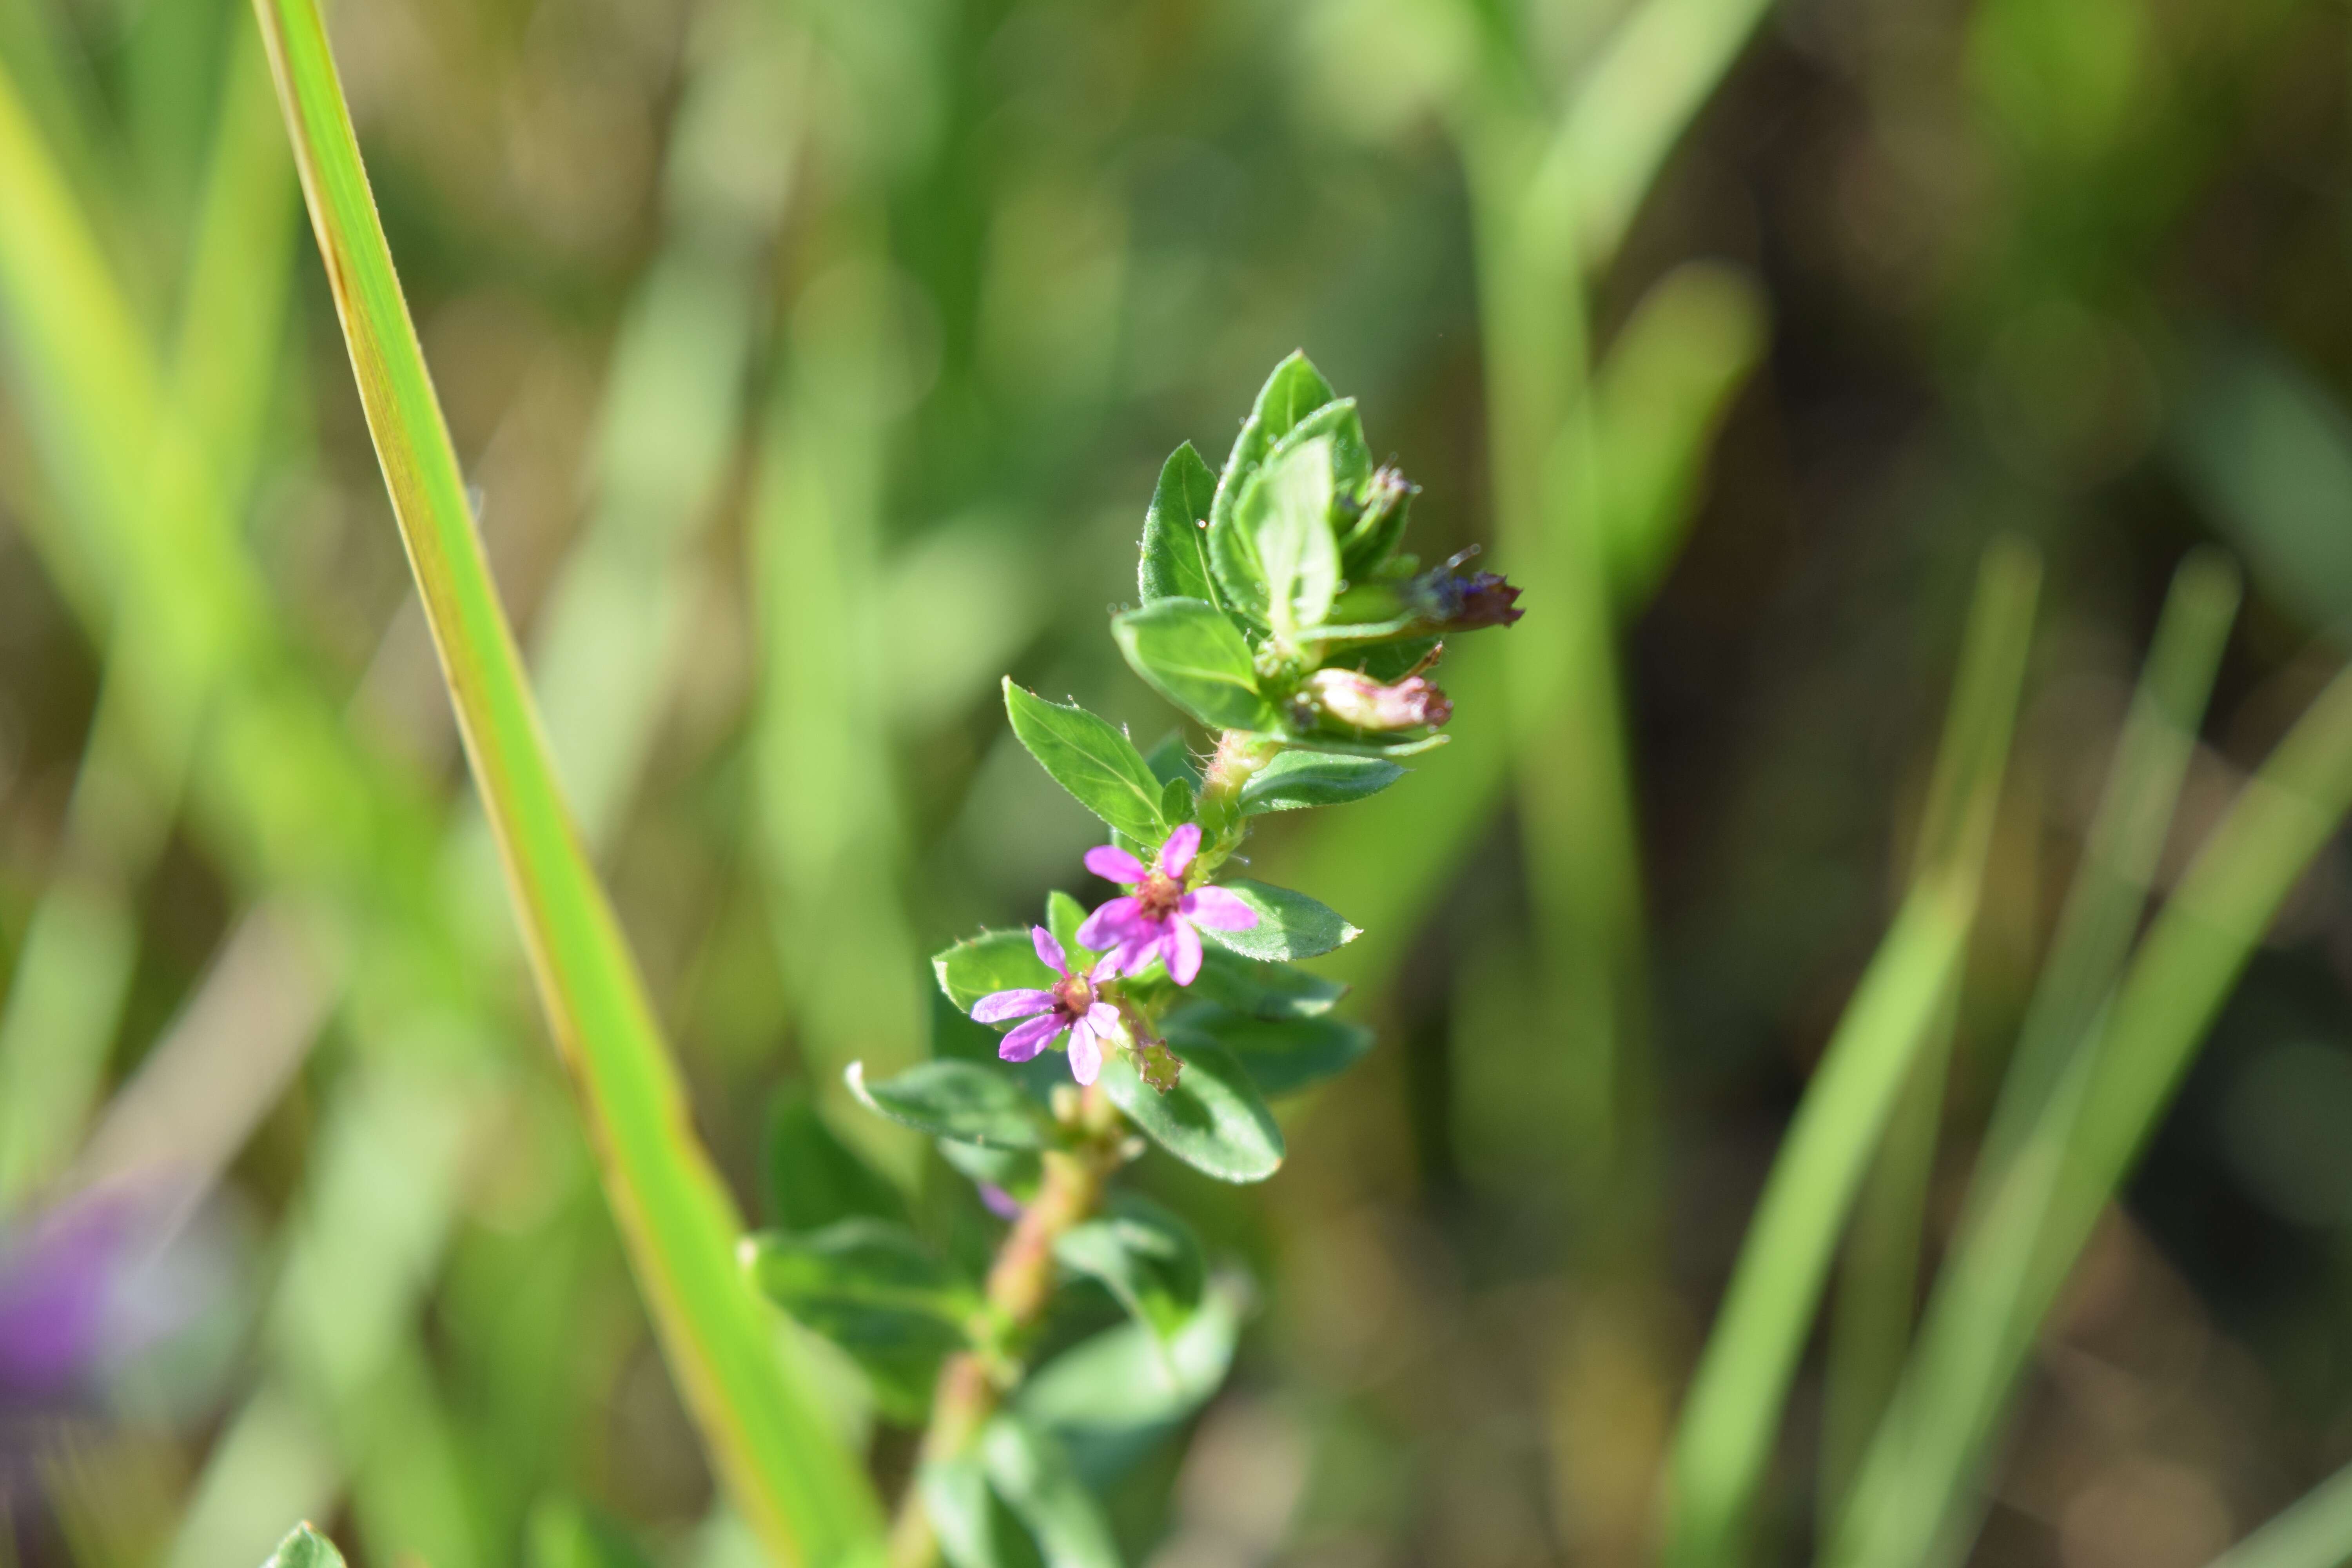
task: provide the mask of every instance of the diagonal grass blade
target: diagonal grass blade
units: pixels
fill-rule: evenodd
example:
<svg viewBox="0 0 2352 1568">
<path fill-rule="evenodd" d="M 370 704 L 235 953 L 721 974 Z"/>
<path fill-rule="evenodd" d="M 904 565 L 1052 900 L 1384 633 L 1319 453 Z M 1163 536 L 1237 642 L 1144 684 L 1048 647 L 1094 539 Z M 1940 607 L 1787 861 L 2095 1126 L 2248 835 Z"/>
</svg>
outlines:
<svg viewBox="0 0 2352 1568">
<path fill-rule="evenodd" d="M 719 1177 L 692 1133 L 685 1097 L 624 939 L 563 803 L 511 634 L 494 590 L 454 453 L 376 213 L 320 14 L 313 0 L 256 0 L 302 184 L 396 516 L 441 658 L 486 813 L 492 823 L 551 1030 L 574 1076 L 596 1142 L 607 1192 L 674 1371 L 731 1494 L 772 1550 L 785 1561 L 831 1562 L 870 1542 L 878 1531 L 878 1508 L 861 1471 L 835 1438 L 733 1258 L 740 1225 Z"/>
</svg>

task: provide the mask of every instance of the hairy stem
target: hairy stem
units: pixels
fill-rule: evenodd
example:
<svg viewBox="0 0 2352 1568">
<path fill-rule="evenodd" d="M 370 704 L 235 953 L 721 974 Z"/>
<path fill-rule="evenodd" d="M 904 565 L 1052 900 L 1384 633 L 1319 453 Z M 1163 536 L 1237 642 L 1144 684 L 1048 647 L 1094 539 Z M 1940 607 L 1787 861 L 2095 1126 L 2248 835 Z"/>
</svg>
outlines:
<svg viewBox="0 0 2352 1568">
<path fill-rule="evenodd" d="M 1203 835 L 1198 875 L 1204 876 L 1237 850 L 1246 832 L 1239 798 L 1244 785 L 1279 751 L 1278 743 L 1244 731 L 1222 731 L 1196 799 L 1196 816 Z"/>
<path fill-rule="evenodd" d="M 969 1448 L 1021 1374 L 1020 1356 L 1044 1316 L 1055 1283 L 1055 1247 L 1061 1237 L 1099 1209 L 1108 1176 L 1121 1162 L 1128 1131 L 1124 1121 L 1098 1086 L 1090 1086 L 1061 1107 L 1063 1121 L 1074 1135 L 1069 1148 L 1046 1152 L 1039 1190 L 1002 1242 L 988 1275 L 983 1310 L 974 1335 L 982 1347 L 951 1355 L 942 1369 L 917 1463 L 922 1465 L 956 1458 Z M 939 1561 L 938 1544 L 918 1486 L 910 1484 L 902 1497 L 890 1535 L 889 1562 L 893 1568 L 929 1568 Z"/>
</svg>

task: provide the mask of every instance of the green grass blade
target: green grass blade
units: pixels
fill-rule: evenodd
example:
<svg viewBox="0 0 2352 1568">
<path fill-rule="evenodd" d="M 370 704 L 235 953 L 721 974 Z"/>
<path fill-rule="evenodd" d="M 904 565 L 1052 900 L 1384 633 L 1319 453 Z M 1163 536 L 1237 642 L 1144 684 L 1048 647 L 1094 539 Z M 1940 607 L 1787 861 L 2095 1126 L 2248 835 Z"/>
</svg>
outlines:
<svg viewBox="0 0 2352 1568">
<path fill-rule="evenodd" d="M 2337 1568 L 2352 1560 L 2352 1467 L 2335 1473 L 2252 1534 L 2212 1562 L 2209 1568 Z"/>
<path fill-rule="evenodd" d="M 1987 842 L 2003 774 L 2037 595 L 2039 568 L 2020 547 L 1995 547 L 1981 576 L 1921 838 L 1919 865 L 1900 910 L 1841 1019 L 1775 1162 L 1684 1409 L 1670 1463 L 1664 1561 L 1675 1568 L 1696 1568 L 1734 1561 L 1839 1236 L 1906 1074 L 1956 985 L 1976 909 Z"/>
<path fill-rule="evenodd" d="M 1962 1546 L 1961 1500 L 1979 1476 L 2036 1331 L 2280 903 L 2352 807 L 2352 674 L 2338 675 L 2231 805 L 2140 945 L 2085 1050 L 2078 1051 L 1946 1267 L 1904 1385 L 1881 1428 L 1823 1558 L 1832 1564 L 1875 1568 L 1947 1560 Z"/>
<path fill-rule="evenodd" d="M 2129 957 L 2149 885 L 2176 810 L 2190 756 L 2241 595 L 2236 568 L 2217 553 L 2198 552 L 2183 563 L 2175 578 L 2085 842 L 2081 864 L 2054 931 L 2048 958 L 2035 986 L 1979 1159 L 1979 1184 L 1989 1191 L 2030 1132 Z"/>
<path fill-rule="evenodd" d="M 680 1388 L 732 1495 L 771 1549 L 786 1561 L 833 1562 L 877 1539 L 880 1514 L 868 1482 L 826 1424 L 809 1384 L 734 1262 L 740 1225 L 719 1176 L 691 1133 L 685 1097 L 621 932 L 563 805 L 514 644 L 488 573 L 458 468 L 373 205 L 320 16 L 312 0 L 256 0 L 306 195 L 396 516 L 444 666 L 484 808 L 493 826 L 551 1031 L 576 1077 L 613 1207 Z"/>
<path fill-rule="evenodd" d="M 1768 9 L 1769 0 L 1646 0 L 1619 24 L 1573 89 L 1569 106 L 1547 156 L 1543 183 L 1560 195 L 1577 247 L 1592 267 L 1614 254 L 1665 160 L 1737 58 Z"/>
<path fill-rule="evenodd" d="M 1957 991 L 1948 990 L 1911 1065 L 1861 1194 L 1839 1267 L 1823 1376 L 1818 1494 L 1822 1516 L 1833 1518 L 1899 1380 L 1913 1329 L 1928 1190 L 1934 1172 L 1950 1056 L 1958 1019 Z"/>
<path fill-rule="evenodd" d="M 1979 1151 L 1973 1194 L 1991 1193 L 2058 1089 L 2076 1048 L 2121 973 L 2180 791 L 2193 743 L 2239 599 L 2238 574 L 2225 558 L 2203 551 L 2189 557 L 2177 573 L 2042 971 L 2025 1016 L 1990 1127 Z M 1908 1342 L 1928 1164 L 1920 1159 L 1897 1171 L 1900 1144 L 1893 1132 L 1857 1220 L 1836 1339 L 1832 1339 L 1824 1414 L 1820 1518 L 1834 1520 L 1900 1376 Z M 1931 1130 L 1934 1100 L 1916 1079 L 1897 1120 Z M 1957 1233 L 1965 1237 L 1979 1220 L 1974 1195 Z"/>
</svg>

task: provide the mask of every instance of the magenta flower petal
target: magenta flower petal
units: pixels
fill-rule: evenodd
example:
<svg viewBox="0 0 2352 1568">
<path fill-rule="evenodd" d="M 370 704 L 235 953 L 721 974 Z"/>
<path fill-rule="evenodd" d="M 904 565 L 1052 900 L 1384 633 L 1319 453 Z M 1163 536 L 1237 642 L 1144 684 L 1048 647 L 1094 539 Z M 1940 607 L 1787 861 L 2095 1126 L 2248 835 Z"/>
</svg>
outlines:
<svg viewBox="0 0 2352 1568">
<path fill-rule="evenodd" d="M 1115 952 L 1105 954 L 1099 958 L 1087 976 L 1090 983 L 1097 984 L 1118 976 L 1121 973 Z"/>
<path fill-rule="evenodd" d="M 1088 850 L 1084 857 L 1084 863 L 1094 874 L 1114 882 L 1130 885 L 1142 881 L 1147 869 L 1133 855 L 1114 846 L 1101 846 Z"/>
<path fill-rule="evenodd" d="M 1187 823 L 1177 827 L 1163 844 L 1158 858 L 1158 868 L 1169 878 L 1180 878 L 1198 852 L 1202 832 L 1197 825 Z"/>
<path fill-rule="evenodd" d="M 1202 950 L 1200 937 L 1192 921 L 1180 918 L 1171 921 L 1171 930 L 1165 944 L 1167 966 L 1170 976 L 1179 986 L 1191 984 L 1198 974 L 1202 960 Z"/>
<path fill-rule="evenodd" d="M 1132 931 L 1150 925 L 1140 917 L 1139 900 L 1130 895 L 1112 899 L 1096 910 L 1080 927 L 1076 934 L 1077 942 L 1089 950 L 1099 951 L 1118 945 Z"/>
<path fill-rule="evenodd" d="M 1068 1054 L 1073 1079 L 1083 1087 L 1093 1084 L 1100 1071 L 1101 1055 L 1095 1030 L 1087 1020 L 1082 1019 L 1071 1026 Z"/>
<path fill-rule="evenodd" d="M 1033 944 L 1039 959 L 1050 968 L 1066 978 L 1068 973 L 1066 956 L 1061 944 L 1045 926 L 1033 926 Z"/>
<path fill-rule="evenodd" d="M 1034 1058 L 1048 1042 L 1068 1026 L 1067 1021 L 1056 1012 L 1032 1018 L 1021 1024 L 1005 1036 L 1000 1045 L 999 1055 L 1002 1059 L 1013 1062 L 1024 1062 Z"/>
<path fill-rule="evenodd" d="M 1259 917 L 1255 910 L 1229 889 L 1214 886 L 1205 886 L 1183 896 L 1179 907 L 1181 915 L 1201 927 L 1219 931 L 1240 931 L 1253 929 L 1258 922 Z"/>
<path fill-rule="evenodd" d="M 1085 1018 L 1099 1037 L 1116 1037 L 1123 1026 L 1118 1010 L 1109 1004 L 1097 1002 L 1090 1006 Z"/>
<path fill-rule="evenodd" d="M 1051 992 L 1031 989 L 1010 989 L 984 995 L 972 1007 L 971 1016 L 977 1022 L 991 1024 L 1015 1018 L 1028 1017 L 1052 1009 L 1057 1005 Z"/>
</svg>

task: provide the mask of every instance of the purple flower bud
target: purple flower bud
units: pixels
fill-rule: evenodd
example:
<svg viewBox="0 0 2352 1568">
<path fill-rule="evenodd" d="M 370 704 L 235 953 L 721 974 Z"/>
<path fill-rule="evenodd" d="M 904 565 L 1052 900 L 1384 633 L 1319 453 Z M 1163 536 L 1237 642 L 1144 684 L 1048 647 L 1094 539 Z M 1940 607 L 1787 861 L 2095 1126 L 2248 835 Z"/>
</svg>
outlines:
<svg viewBox="0 0 2352 1568">
<path fill-rule="evenodd" d="M 1525 613 L 1516 605 L 1521 591 L 1498 574 L 1484 572 L 1456 576 L 1451 562 L 1412 579 L 1406 586 L 1406 596 L 1423 624 L 1416 629 L 1427 632 L 1449 632 L 1514 624 Z"/>
<path fill-rule="evenodd" d="M 1392 684 L 1381 683 L 1360 672 L 1339 668 L 1324 668 L 1310 674 L 1300 689 L 1299 699 L 1312 714 L 1360 731 L 1390 731 L 1444 725 L 1452 716 L 1451 704 L 1443 690 L 1416 674 Z"/>
</svg>

